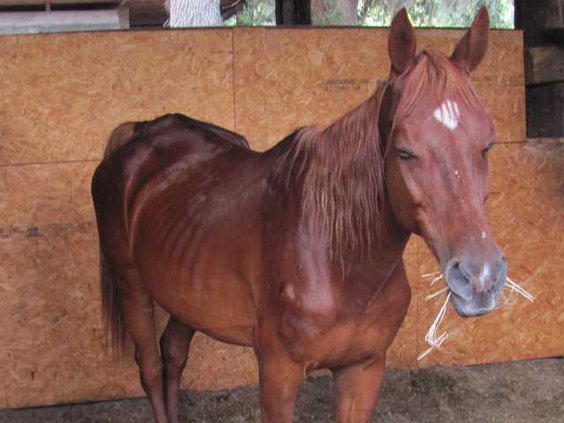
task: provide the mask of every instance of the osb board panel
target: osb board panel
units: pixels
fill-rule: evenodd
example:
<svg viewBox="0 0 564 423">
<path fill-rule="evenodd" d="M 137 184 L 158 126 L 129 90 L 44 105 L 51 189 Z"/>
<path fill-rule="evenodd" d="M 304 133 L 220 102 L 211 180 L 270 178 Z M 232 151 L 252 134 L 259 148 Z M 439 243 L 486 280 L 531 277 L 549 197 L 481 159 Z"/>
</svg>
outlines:
<svg viewBox="0 0 564 423">
<path fill-rule="evenodd" d="M 273 145 L 294 128 L 306 125 L 326 125 L 345 111 L 365 100 L 375 88 L 377 77 L 386 74 L 388 67 L 386 60 L 377 59 L 386 48 L 385 30 L 370 31 L 359 29 L 338 30 L 302 29 L 289 30 L 255 29 L 234 29 L 235 60 L 234 70 L 236 109 L 236 129 L 248 137 L 254 148 L 263 150 Z M 345 43 L 354 41 L 355 49 Z"/>
<path fill-rule="evenodd" d="M 491 154 L 491 194 L 488 204 L 490 223 L 496 239 L 508 258 L 508 275 L 536 296 L 536 300 L 532 303 L 506 289 L 504 295 L 508 301 L 495 312 L 477 319 L 463 319 L 457 316 L 451 306 L 441 329 L 450 334 L 442 349 L 431 354 L 422 364 L 473 364 L 558 355 L 563 354 L 562 329 L 564 322 L 564 291 L 561 286 L 561 277 L 564 272 L 564 150 L 561 145 L 546 149 L 515 144 L 496 146 Z M 418 331 L 421 337 L 426 332 L 441 305 L 441 298 L 428 302 L 420 301 L 419 327 Z M 422 249 L 420 275 L 437 270 L 435 262 L 426 251 Z M 419 284 L 422 298 L 439 288 L 429 286 L 428 282 Z"/>
<path fill-rule="evenodd" d="M 351 28 L 326 30 L 322 29 L 267 29 L 236 28 L 234 34 L 235 57 L 234 70 L 236 113 L 236 130 L 247 136 L 255 149 L 264 150 L 272 146 L 295 128 L 307 125 L 324 126 L 369 97 L 378 82 L 387 78 L 390 67 L 387 50 L 387 30 L 381 29 Z M 493 115 L 498 132 L 498 141 L 507 142 L 521 141 L 525 139 L 522 40 L 521 32 L 493 31 L 490 36 L 491 44 L 485 59 L 473 76 L 476 88 L 485 106 Z M 451 53 L 464 31 L 454 31 L 418 30 L 419 46 Z"/>
<path fill-rule="evenodd" d="M 509 31 L 501 30 L 490 30 L 487 53 L 483 60 L 472 76 L 474 81 L 498 83 L 500 85 L 524 85 L 524 67 L 522 54 L 523 36 L 522 31 L 513 30 Z M 439 50 L 450 56 L 458 42 L 466 32 L 465 30 L 453 30 L 421 29 L 417 32 L 418 47 Z"/>
<path fill-rule="evenodd" d="M 33 232 L 32 236 L 44 235 L 53 236 L 65 234 L 83 222 L 91 222 L 95 218 L 89 188 L 92 175 L 97 163 L 93 161 L 53 165 L 0 166 L 0 221 L 1 239 L 5 240 L 26 238 L 29 232 Z M 70 228 L 64 225 L 73 225 Z"/>
<path fill-rule="evenodd" d="M 31 163 L 92 159 L 100 159 L 105 142 L 111 130 L 124 121 L 150 119 L 168 112 L 181 112 L 231 128 L 234 121 L 232 81 L 232 65 L 233 59 L 231 30 L 218 30 L 64 34 L 0 37 L 0 56 L 3 62 L 0 71 L 0 164 Z"/>
<path fill-rule="evenodd" d="M 0 167 L 0 314 L 2 347 L 0 351 L 0 407 L 13 407 L 106 399 L 142 395 L 132 353 L 120 364 L 113 363 L 112 356 L 104 348 L 104 335 L 101 323 L 99 286 L 97 237 L 89 190 L 90 180 L 97 162 L 74 162 L 76 163 Z M 195 337 L 191 358 L 182 386 L 192 389 L 218 389 L 256 382 L 256 367 L 250 350 L 218 343 L 202 337 Z M 166 321 L 161 312 L 159 322 L 161 328 Z"/>
<path fill-rule="evenodd" d="M 526 124 L 525 118 L 526 112 L 525 93 L 525 89 L 524 85 L 500 85 L 493 83 L 476 82 L 475 87 L 478 94 L 482 102 L 493 118 L 496 131 L 496 142 L 517 143 L 523 142 L 526 138 Z"/>
</svg>

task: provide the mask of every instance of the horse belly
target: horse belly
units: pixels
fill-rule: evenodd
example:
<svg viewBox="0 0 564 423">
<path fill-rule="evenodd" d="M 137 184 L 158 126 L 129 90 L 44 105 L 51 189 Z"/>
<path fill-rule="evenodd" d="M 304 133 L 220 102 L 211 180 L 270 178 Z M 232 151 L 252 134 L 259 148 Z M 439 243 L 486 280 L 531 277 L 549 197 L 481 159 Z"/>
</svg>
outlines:
<svg viewBox="0 0 564 423">
<path fill-rule="evenodd" d="M 165 239 L 156 237 L 138 248 L 137 260 L 141 278 L 147 291 L 155 301 L 178 320 L 223 342 L 245 345 L 252 345 L 255 308 L 251 286 L 247 271 L 250 253 L 244 258 L 245 246 L 233 239 L 222 239 L 220 243 L 214 233 L 208 233 L 204 242 L 197 242 L 184 248 L 178 247 L 183 253 L 179 255 L 171 255 L 155 253 L 169 251 L 164 245 Z"/>
<path fill-rule="evenodd" d="M 149 291 L 160 305 L 179 320 L 200 331 L 218 340 L 229 343 L 251 346 L 253 342 L 254 308 L 252 298 L 244 287 L 244 282 L 233 274 L 216 272 L 208 274 L 197 280 L 184 280 L 180 282 L 181 289 L 173 285 L 162 287 L 156 289 L 149 287 Z M 176 292 L 175 296 L 169 293 Z"/>
</svg>

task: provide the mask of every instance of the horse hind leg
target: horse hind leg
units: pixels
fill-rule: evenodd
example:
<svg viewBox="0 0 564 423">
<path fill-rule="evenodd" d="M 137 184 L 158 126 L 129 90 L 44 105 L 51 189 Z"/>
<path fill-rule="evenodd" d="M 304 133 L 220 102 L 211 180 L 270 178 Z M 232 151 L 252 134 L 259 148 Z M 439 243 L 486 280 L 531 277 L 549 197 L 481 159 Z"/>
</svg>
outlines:
<svg viewBox="0 0 564 423">
<path fill-rule="evenodd" d="M 190 343 L 195 333 L 194 329 L 180 322 L 171 316 L 167 325 L 160 339 L 161 354 L 164 365 L 164 374 L 165 378 L 164 387 L 166 407 L 170 423 L 178 423 L 178 394 L 182 374 L 187 362 Z"/>
<path fill-rule="evenodd" d="M 153 300 L 143 288 L 136 270 L 130 267 L 120 275 L 121 297 L 121 305 L 125 327 L 135 346 L 135 357 L 139 368 L 141 383 L 150 401 L 155 418 L 156 423 L 169 423 L 164 402 L 163 375 L 163 367 L 158 348 L 155 328 Z"/>
</svg>

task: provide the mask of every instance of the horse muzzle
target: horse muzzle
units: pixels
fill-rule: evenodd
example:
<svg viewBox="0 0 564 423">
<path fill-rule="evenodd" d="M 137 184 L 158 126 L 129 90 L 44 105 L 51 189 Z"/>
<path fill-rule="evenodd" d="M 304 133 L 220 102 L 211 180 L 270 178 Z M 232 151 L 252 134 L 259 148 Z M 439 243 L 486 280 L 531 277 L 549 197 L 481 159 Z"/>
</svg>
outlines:
<svg viewBox="0 0 564 423">
<path fill-rule="evenodd" d="M 451 293 L 451 301 L 459 315 L 463 317 L 471 317 L 483 315 L 493 310 L 497 307 L 499 294 L 506 280 L 507 268 L 506 259 L 497 248 L 492 255 L 482 260 L 476 260 L 471 257 L 450 260 L 445 267 L 445 274 L 448 287 Z"/>
</svg>

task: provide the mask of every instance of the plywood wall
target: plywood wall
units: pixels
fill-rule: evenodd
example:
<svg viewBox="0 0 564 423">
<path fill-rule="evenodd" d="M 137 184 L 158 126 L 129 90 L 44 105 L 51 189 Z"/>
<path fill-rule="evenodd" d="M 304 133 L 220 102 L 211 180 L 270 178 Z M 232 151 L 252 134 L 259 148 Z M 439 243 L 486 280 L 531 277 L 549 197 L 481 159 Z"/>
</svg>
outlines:
<svg viewBox="0 0 564 423">
<path fill-rule="evenodd" d="M 116 365 L 104 350 L 99 308 L 97 238 L 89 190 L 90 180 L 111 129 L 125 120 L 145 120 L 167 112 L 182 112 L 243 133 L 257 150 L 268 149 L 293 128 L 307 124 L 325 124 L 369 96 L 378 80 L 386 78 L 389 66 L 386 50 L 387 31 L 375 29 L 227 29 L 207 30 L 0 37 L 0 285 L 0 375 L 0 408 L 141 395 L 136 368 L 130 359 Z M 423 336 L 440 304 L 423 300 L 431 288 L 419 276 L 437 268 L 421 240 L 413 239 L 405 255 L 414 296 L 406 321 L 388 357 L 392 367 L 414 367 L 431 364 L 475 363 L 564 354 L 564 343 L 559 335 L 564 309 L 564 296 L 555 276 L 564 274 L 562 233 L 564 204 L 562 187 L 564 155 L 559 147 L 525 146 L 525 122 L 521 32 L 493 32 L 488 55 L 475 76 L 476 89 L 495 118 L 500 143 L 492 154 L 492 194 L 488 206 L 495 231 L 508 256 L 511 274 L 540 298 L 533 306 L 513 297 L 514 305 L 481 319 L 463 320 L 450 313 L 445 324 L 453 332 L 443 351 L 435 353 L 422 363 L 415 362 L 416 354 L 424 349 Z M 187 389 L 217 389 L 256 382 L 256 365 L 251 351 L 196 337 L 183 383 Z M 462 31 L 420 31 L 420 44 L 450 51 Z"/>
</svg>

